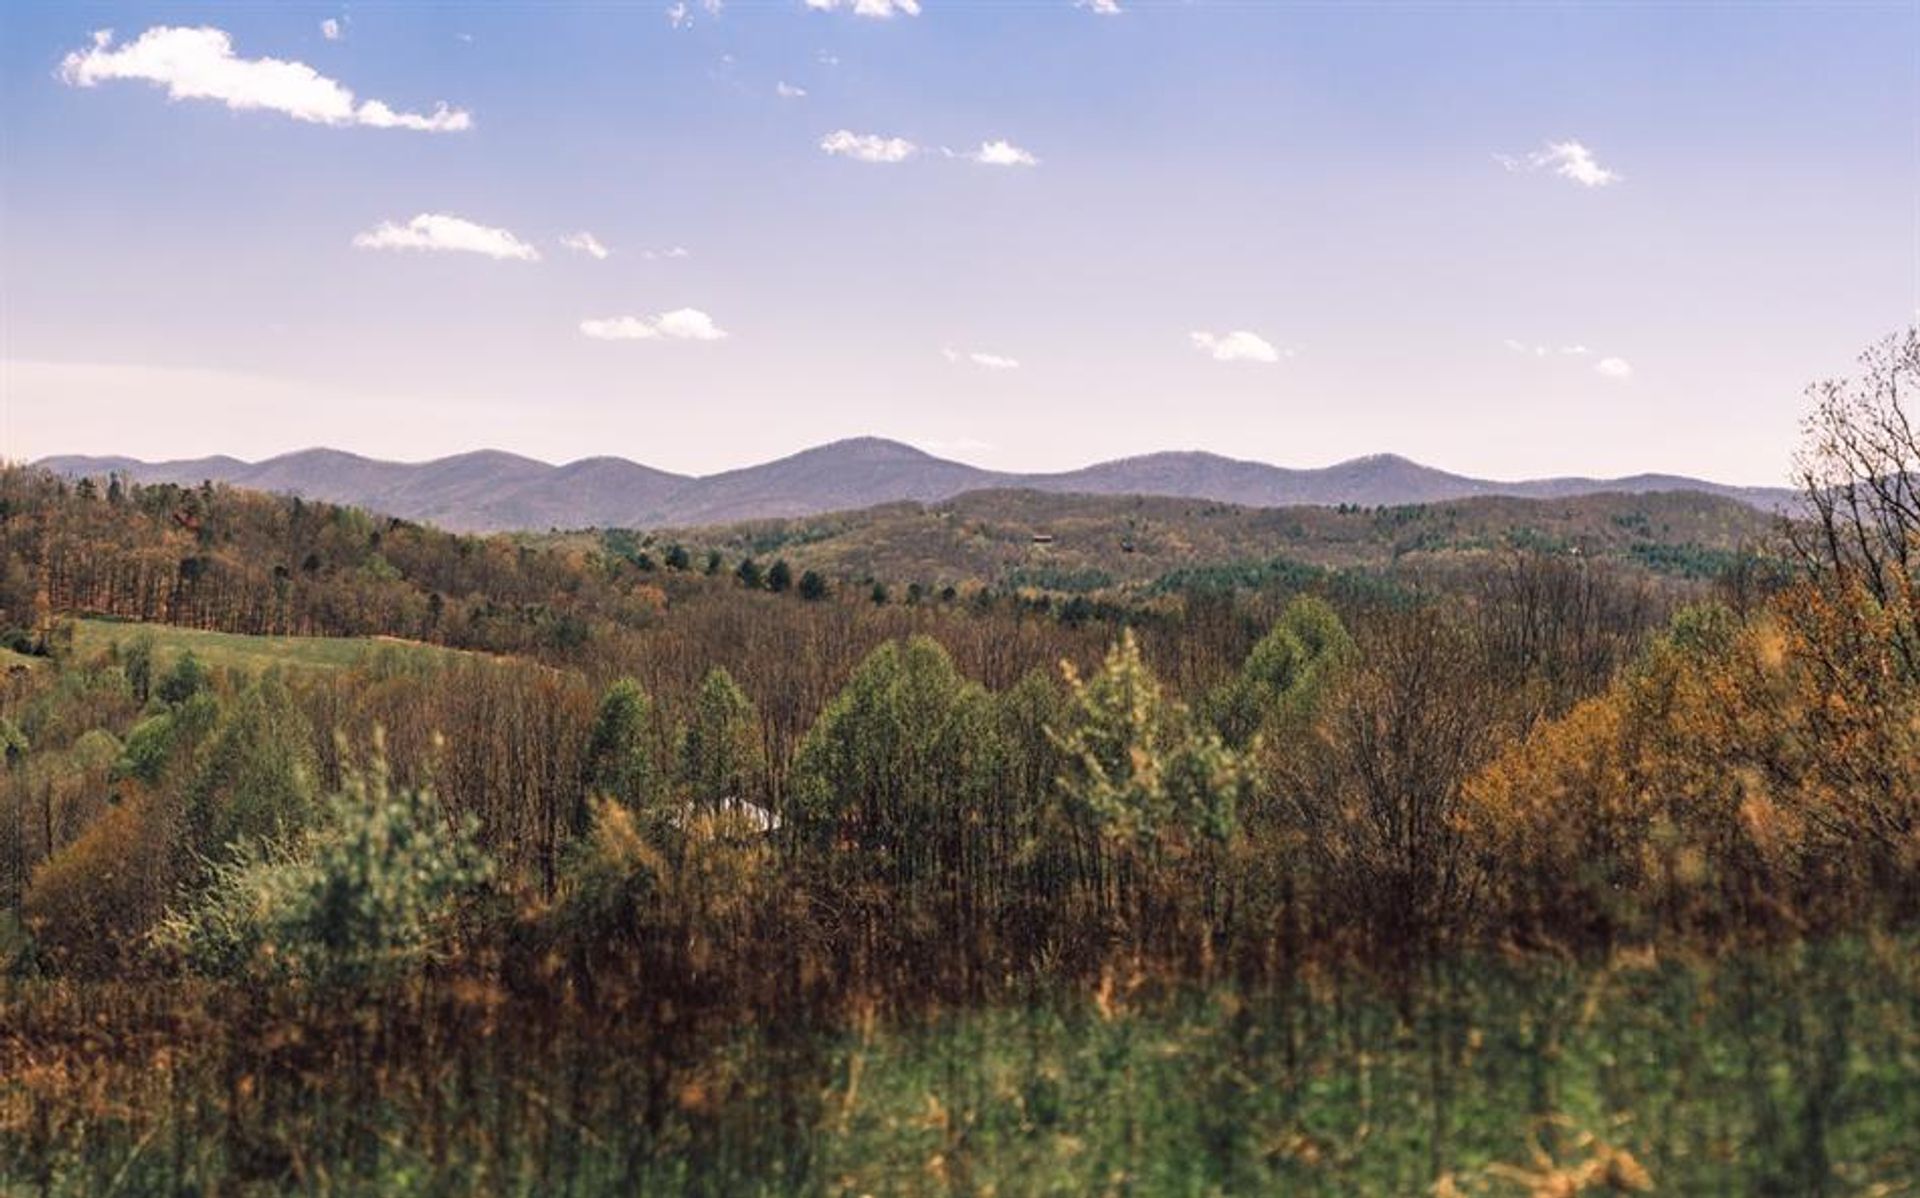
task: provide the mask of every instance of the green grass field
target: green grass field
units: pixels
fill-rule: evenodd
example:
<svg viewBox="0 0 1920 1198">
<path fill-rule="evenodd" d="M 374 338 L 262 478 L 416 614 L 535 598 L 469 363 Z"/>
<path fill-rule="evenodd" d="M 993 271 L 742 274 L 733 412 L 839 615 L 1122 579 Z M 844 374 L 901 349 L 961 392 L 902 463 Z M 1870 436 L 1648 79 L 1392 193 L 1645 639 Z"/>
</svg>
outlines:
<svg viewBox="0 0 1920 1198">
<path fill-rule="evenodd" d="M 275 667 L 306 669 L 338 669 L 355 665 L 380 651 L 416 655 L 429 659 L 450 657 L 460 651 L 383 637 L 330 638 L 324 637 L 251 636 L 117 620 L 85 619 L 75 621 L 75 651 L 82 660 L 107 652 L 116 644 L 125 646 L 144 634 L 154 637 L 157 664 L 163 669 L 188 651 L 208 667 L 237 669 L 252 673 Z"/>
</svg>

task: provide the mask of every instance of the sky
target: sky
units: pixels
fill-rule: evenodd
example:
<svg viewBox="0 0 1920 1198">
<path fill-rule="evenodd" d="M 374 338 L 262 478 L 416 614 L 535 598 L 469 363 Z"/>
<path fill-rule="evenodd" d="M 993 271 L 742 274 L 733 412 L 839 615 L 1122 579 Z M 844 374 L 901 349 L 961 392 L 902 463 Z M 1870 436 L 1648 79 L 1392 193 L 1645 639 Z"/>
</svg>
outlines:
<svg viewBox="0 0 1920 1198">
<path fill-rule="evenodd" d="M 607 453 L 694 474 L 750 464 L 843 436 L 883 435 L 989 468 L 1048 471 L 1154 450 L 1196 449 L 1302 467 L 1385 451 L 1486 478 L 1672 471 L 1752 485 L 1785 481 L 1809 382 L 1847 372 L 1858 352 L 1920 314 L 1920 4 L 1441 4 L 971 0 L 102 4 L 13 0 L 0 7 L 0 456 L 19 461 L 56 453 L 260 457 L 317 445 L 413 461 L 490 446 L 557 462 Z"/>
</svg>

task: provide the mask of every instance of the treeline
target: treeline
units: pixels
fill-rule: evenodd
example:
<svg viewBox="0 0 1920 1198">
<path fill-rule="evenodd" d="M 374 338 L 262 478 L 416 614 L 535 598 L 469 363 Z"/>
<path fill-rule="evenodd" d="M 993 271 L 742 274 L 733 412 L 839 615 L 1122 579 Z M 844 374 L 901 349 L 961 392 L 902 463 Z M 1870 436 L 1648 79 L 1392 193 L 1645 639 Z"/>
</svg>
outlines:
<svg viewBox="0 0 1920 1198">
<path fill-rule="evenodd" d="M 335 636 L 381 634 L 499 652 L 567 651 L 584 643 L 596 626 L 636 623 L 665 602 L 663 594 L 620 557 L 538 550 L 507 538 L 461 536 L 348 508 L 209 485 L 192 487 L 67 480 L 34 468 L 0 468 L 0 618 L 18 634 L 45 627 L 53 614 L 79 612 L 251 634 Z"/>
<path fill-rule="evenodd" d="M 671 669 L 609 681 L 528 661 L 385 655 L 351 670 L 244 677 L 165 654 L 136 629 L 110 654 L 17 680 L 5 704 L 7 818 L 0 820 L 0 889 L 22 916 L 13 968 L 94 976 L 182 972 L 325 985 L 427 970 L 480 973 L 512 988 L 593 1003 L 729 1004 L 975 995 L 1129 968 L 1185 978 L 1271 978 L 1335 956 L 1397 963 L 1472 944 L 1586 949 L 1670 940 L 1709 945 L 1911 913 L 1916 896 L 1910 785 L 1920 687 L 1890 683 L 1889 647 L 1839 576 L 1812 579 L 1746 612 L 1707 602 L 1667 620 L 1640 589 L 1559 559 L 1521 558 L 1483 577 L 1480 591 L 1342 611 L 1313 596 L 1289 598 L 1228 671 L 1170 685 L 1144 646 L 1232 644 L 1254 609 L 1225 596 L 1191 596 L 1180 620 L 1123 631 L 1107 647 L 1057 623 L 948 613 L 914 634 L 864 639 L 887 614 L 848 605 L 814 648 L 766 646 L 692 668 L 695 646 L 726 643 L 711 623 L 692 629 Z M 1874 679 L 1876 700 L 1837 712 L 1834 699 Z"/>
</svg>

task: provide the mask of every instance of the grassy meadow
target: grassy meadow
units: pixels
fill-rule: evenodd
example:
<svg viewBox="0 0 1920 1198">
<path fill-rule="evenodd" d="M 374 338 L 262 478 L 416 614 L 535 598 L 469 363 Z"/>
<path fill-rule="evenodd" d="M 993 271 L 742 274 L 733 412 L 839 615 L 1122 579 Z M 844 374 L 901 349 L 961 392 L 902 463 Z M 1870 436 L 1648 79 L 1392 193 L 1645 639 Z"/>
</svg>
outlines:
<svg viewBox="0 0 1920 1198">
<path fill-rule="evenodd" d="M 376 654 L 429 658 L 447 653 L 443 648 L 386 637 L 278 636 L 245 634 L 109 619 L 85 618 L 72 621 L 74 652 L 83 657 L 106 656 L 143 638 L 151 638 L 156 666 L 167 669 L 188 653 L 210 669 L 223 669 L 255 674 L 274 668 L 335 670 L 361 664 Z"/>
</svg>

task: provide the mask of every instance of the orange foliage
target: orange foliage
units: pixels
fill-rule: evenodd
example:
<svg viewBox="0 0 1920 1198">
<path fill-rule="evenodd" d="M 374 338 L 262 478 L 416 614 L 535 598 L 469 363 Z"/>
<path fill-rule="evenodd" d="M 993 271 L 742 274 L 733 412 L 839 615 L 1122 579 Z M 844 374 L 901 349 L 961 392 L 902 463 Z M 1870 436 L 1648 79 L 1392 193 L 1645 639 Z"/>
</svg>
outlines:
<svg viewBox="0 0 1920 1198">
<path fill-rule="evenodd" d="M 160 917 L 166 897 L 173 891 L 174 821 L 161 797 L 130 786 L 122 801 L 88 826 L 85 832 L 34 871 L 23 905 L 24 918 L 39 947 L 61 967 L 98 976 L 128 963 L 137 953 L 145 933 Z"/>
</svg>

